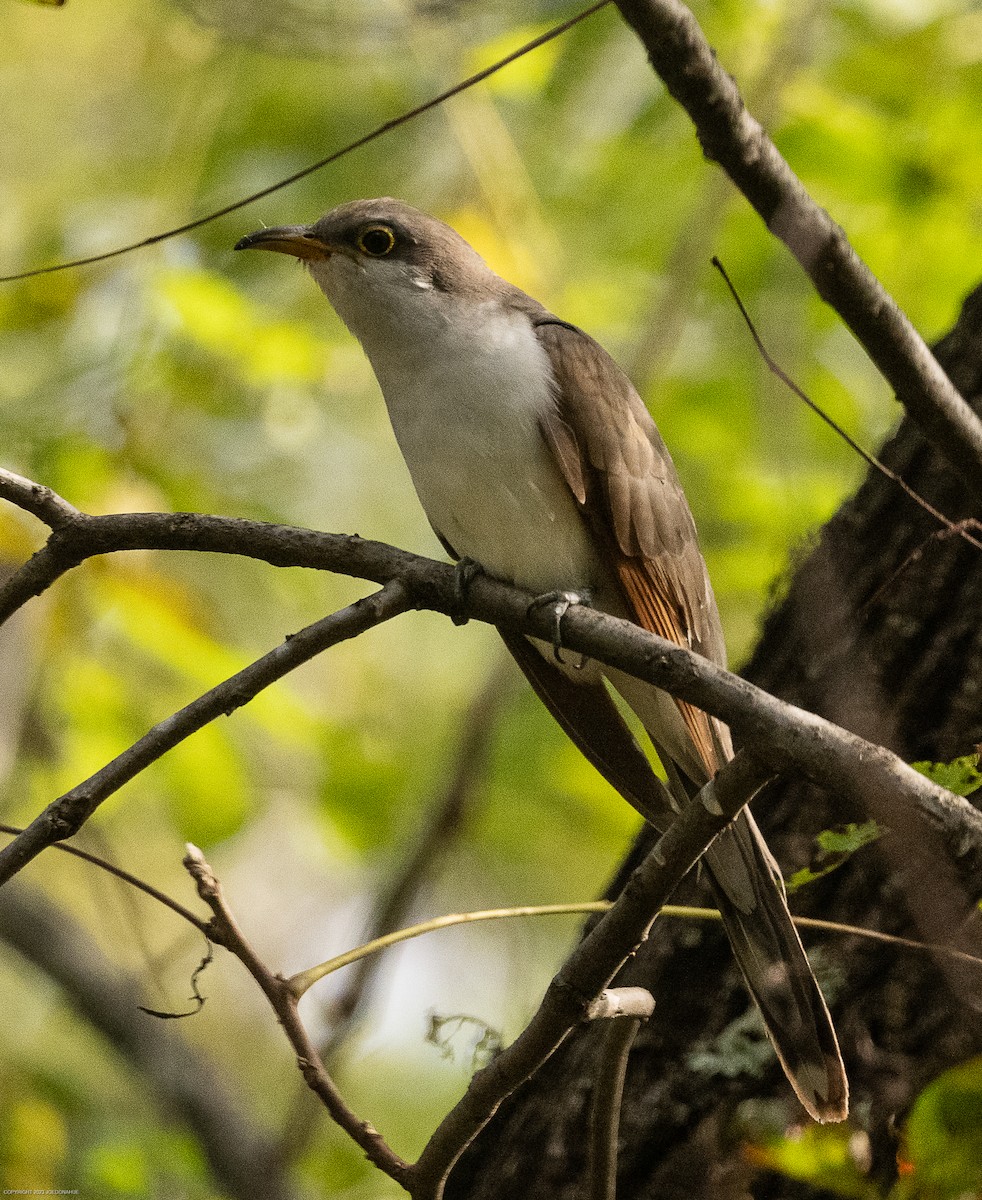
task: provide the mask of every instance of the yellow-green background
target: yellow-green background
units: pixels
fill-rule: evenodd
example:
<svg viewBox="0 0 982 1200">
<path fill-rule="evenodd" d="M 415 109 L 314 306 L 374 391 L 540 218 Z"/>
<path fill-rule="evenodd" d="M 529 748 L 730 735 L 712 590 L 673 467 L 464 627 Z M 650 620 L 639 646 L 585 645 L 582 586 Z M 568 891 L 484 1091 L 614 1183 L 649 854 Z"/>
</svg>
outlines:
<svg viewBox="0 0 982 1200">
<path fill-rule="evenodd" d="M 609 9 L 480 86 L 324 171 L 193 234 L 98 266 L 0 286 L 0 463 L 37 479 L 88 511 L 192 509 L 352 532 L 439 554 L 411 491 L 366 362 L 307 277 L 288 260 L 232 254 L 234 241 L 261 224 L 311 220 L 340 200 L 397 194 L 455 224 L 499 271 L 599 338 L 631 372 L 670 443 L 698 520 L 736 664 L 752 645 L 761 613 L 795 555 L 861 476 L 862 463 L 767 373 L 708 258 L 722 257 L 775 356 L 858 440 L 875 447 L 898 417 L 884 383 L 746 204 L 701 157 L 688 121 L 663 91 L 616 11 Z M 179 224 L 289 174 L 504 54 L 575 10 L 554 4 L 251 3 L 247 0 L 71 0 L 61 9 L 0 0 L 0 274 L 94 252 Z M 79 840 L 191 903 L 180 859 L 188 838 L 207 850 L 248 933 L 274 968 L 295 971 L 357 942 L 376 890 L 395 868 L 446 775 L 469 705 L 500 654 L 490 630 L 415 613 L 332 652 L 230 719 L 208 728 L 111 799 Z M 944 333 L 982 269 L 982 11 L 943 0 L 727 0 L 695 9 L 715 46 L 790 162 L 929 339 Z M 1 634 L 3 819 L 21 824 L 164 716 L 304 624 L 366 592 L 362 583 L 227 559 L 138 554 L 85 564 Z M 0 949 L 0 1173 L 8 1187 L 77 1187 L 95 1197 L 212 1196 L 216 1191 L 190 1138 L 153 1105 L 138 1077 L 67 1009 L 56 987 Z M 628 844 L 636 823 L 515 681 L 505 700 L 473 817 L 418 894 L 414 914 L 594 897 Z M 569 917 L 442 933 L 395 954 L 341 1063 L 338 1077 L 354 1105 L 411 1157 L 470 1071 L 466 1036 L 452 1061 L 423 1041 L 429 1012 L 468 1013 L 513 1036 L 576 930 Z M 183 1008 L 201 940 L 160 908 L 52 851 L 25 874 L 70 910 L 113 959 L 143 979 L 153 1007 Z M 178 1031 L 214 1062 L 259 1125 L 275 1131 L 304 1105 L 288 1047 L 239 966 L 222 955 L 203 979 L 207 1007 Z M 321 1119 L 298 1168 L 319 1194 L 356 1198 L 396 1193 Z M 0 512 L 0 553 L 16 563 L 41 541 L 39 524 L 6 506 Z"/>
</svg>

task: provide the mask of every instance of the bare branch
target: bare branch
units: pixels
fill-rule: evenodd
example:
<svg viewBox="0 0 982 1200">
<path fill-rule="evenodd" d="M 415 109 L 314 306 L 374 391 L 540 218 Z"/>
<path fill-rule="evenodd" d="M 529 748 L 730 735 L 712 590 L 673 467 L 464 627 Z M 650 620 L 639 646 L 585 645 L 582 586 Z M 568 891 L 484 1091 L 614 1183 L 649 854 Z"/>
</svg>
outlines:
<svg viewBox="0 0 982 1200">
<path fill-rule="evenodd" d="M 678 0 L 617 0 L 619 10 L 644 44 L 653 67 L 675 99 L 689 114 L 706 157 L 720 165 L 752 204 L 771 232 L 786 244 L 812 280 L 820 296 L 840 314 L 924 434 L 940 449 L 969 485 L 976 498 L 982 498 L 982 424 L 958 392 L 911 323 L 851 246 L 844 231 L 817 205 L 757 121 L 747 111 L 735 82 L 720 65 L 692 13 Z"/>
<path fill-rule="evenodd" d="M 299 1016 L 296 999 L 286 981 L 266 967 L 242 933 L 224 898 L 220 884 L 199 849 L 189 845 L 184 865 L 195 881 L 199 896 L 213 910 L 216 939 L 242 962 L 267 997 L 297 1056 L 299 1067 L 309 1087 L 321 1099 L 333 1120 L 359 1145 L 370 1162 L 398 1182 L 403 1183 L 409 1166 L 395 1154 L 380 1135 L 369 1123 L 358 1118 L 347 1106 L 327 1072 Z"/>
<path fill-rule="evenodd" d="M 139 513 L 96 516 L 82 514 L 55 529 L 46 544 L 0 588 L 0 624 L 85 559 L 105 553 L 141 549 L 162 549 L 235 554 L 255 558 L 275 566 L 296 566 L 336 571 L 383 584 L 411 569 L 416 556 L 391 548 L 378 558 L 379 543 L 369 543 L 355 535 L 325 534 L 302 528 L 190 513 Z M 362 551 L 365 546 L 373 547 L 366 556 Z"/>
<path fill-rule="evenodd" d="M 143 893 L 170 909 L 207 936 L 207 922 L 171 897 L 145 881 L 103 858 L 74 846 L 57 843 L 55 848 L 63 852 L 93 865 Z M 24 829 L 0 822 L 0 832 L 16 835 L 22 834 Z"/>
<path fill-rule="evenodd" d="M 51 803 L 21 834 L 0 851 L 0 884 L 5 882 L 47 847 L 74 834 L 104 800 L 169 750 L 215 718 L 232 713 L 265 688 L 317 654 L 339 642 L 355 636 L 405 610 L 410 599 L 400 583 L 394 581 L 380 591 L 291 635 L 279 646 L 160 723 L 95 774 Z"/>
<path fill-rule="evenodd" d="M 971 893 L 982 892 L 982 816 L 971 804 L 925 779 L 889 751 L 864 740 L 811 713 L 784 702 L 689 651 L 626 622 L 579 605 L 563 617 L 564 646 L 650 682 L 729 723 L 758 756 L 780 772 L 798 772 L 825 789 L 844 792 L 888 823 L 889 813 L 912 807 L 941 835 Z M 89 556 L 123 550 L 154 549 L 202 551 L 245 555 L 278 566 L 298 566 L 333 571 L 378 583 L 398 580 L 407 592 L 401 604 L 459 616 L 461 604 L 454 568 L 380 543 L 349 536 L 198 514 L 139 513 L 95 517 L 83 515 L 54 531 L 48 543 L 0 592 L 0 617 L 26 601 L 42 577 L 45 585 Z M 466 616 L 551 641 L 551 615 L 543 610 L 529 610 L 529 595 L 488 577 L 478 577 L 469 589 L 464 606 Z M 53 837 L 42 814 L 26 833 L 36 850 L 69 834 L 66 826 Z M 15 842 L 0 854 L 0 883 L 9 869 Z M 31 566 L 47 554 L 51 565 L 28 577 Z M 358 623 L 354 614 L 346 610 L 353 629 Z"/>
<path fill-rule="evenodd" d="M 769 769 L 742 751 L 717 774 L 707 803 L 693 802 L 664 833 L 628 881 L 617 900 L 576 947 L 547 990 L 539 1010 L 516 1040 L 473 1078 L 464 1097 L 437 1128 L 415 1165 L 409 1169 L 406 1185 L 414 1200 L 441 1200 L 447 1176 L 460 1155 L 491 1118 L 501 1103 L 546 1061 L 578 1022 L 586 1018 L 590 1004 L 644 939 L 661 906 L 720 831 L 734 818 L 748 796 L 770 775 Z"/>
</svg>

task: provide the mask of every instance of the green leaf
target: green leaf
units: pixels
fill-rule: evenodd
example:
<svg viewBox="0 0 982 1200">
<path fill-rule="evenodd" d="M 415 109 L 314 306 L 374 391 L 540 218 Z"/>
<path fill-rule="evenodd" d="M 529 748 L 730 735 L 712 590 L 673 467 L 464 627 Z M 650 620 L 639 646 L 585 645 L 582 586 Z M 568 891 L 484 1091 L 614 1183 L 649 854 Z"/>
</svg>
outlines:
<svg viewBox="0 0 982 1200">
<path fill-rule="evenodd" d="M 858 850 L 876 840 L 887 831 L 871 819 L 863 823 L 851 823 L 822 831 L 814 838 L 817 849 L 811 867 L 803 868 L 792 874 L 786 881 L 787 891 L 791 892 L 828 874 L 840 866 Z"/>
<path fill-rule="evenodd" d="M 925 1088 L 916 1101 L 905 1130 L 904 1175 L 890 1196 L 895 1200 L 927 1196 L 932 1200 L 953 1200 L 957 1197 L 976 1196 L 982 1188 L 982 1056 L 948 1070 Z"/>
<path fill-rule="evenodd" d="M 924 761 L 911 764 L 913 768 L 936 784 L 947 789 L 960 796 L 968 796 L 982 786 L 982 774 L 979 770 L 979 754 L 972 754 L 957 758 L 947 763 L 937 763 Z"/>
<path fill-rule="evenodd" d="M 843 826 L 822 831 L 816 837 L 816 841 L 821 850 L 827 853 L 847 856 L 864 846 L 878 839 L 886 831 L 873 820 L 862 823 L 849 823 Z"/>
</svg>

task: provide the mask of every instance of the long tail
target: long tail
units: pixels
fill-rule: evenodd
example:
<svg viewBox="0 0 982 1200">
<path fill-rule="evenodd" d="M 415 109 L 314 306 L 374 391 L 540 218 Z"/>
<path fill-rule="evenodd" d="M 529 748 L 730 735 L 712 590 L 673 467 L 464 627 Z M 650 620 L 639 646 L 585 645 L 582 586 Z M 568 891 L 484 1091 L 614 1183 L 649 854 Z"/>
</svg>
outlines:
<svg viewBox="0 0 982 1200">
<path fill-rule="evenodd" d="M 795 1091 L 807 1111 L 818 1121 L 842 1120 L 847 1114 L 848 1086 L 830 1016 L 788 912 L 780 872 L 747 809 L 714 842 L 705 857 L 729 939 L 748 988 L 759 1007 L 770 1039 Z M 602 683 L 566 673 L 524 637 L 500 631 L 506 644 L 543 702 L 584 755 L 656 829 L 665 830 L 673 819 L 673 803 Z M 675 806 L 684 807 L 699 789 L 675 768 L 670 756 L 655 742 L 668 775 Z M 719 762 L 729 757 L 729 746 L 721 742 L 716 748 Z M 718 736 L 714 724 L 710 738 Z"/>
<path fill-rule="evenodd" d="M 714 843 L 705 858 L 727 934 L 747 986 L 758 1007 L 774 1049 L 801 1103 L 816 1120 L 823 1122 L 844 1120 L 848 1110 L 848 1084 L 831 1018 L 788 910 L 781 875 L 749 811 L 745 811 Z"/>
</svg>

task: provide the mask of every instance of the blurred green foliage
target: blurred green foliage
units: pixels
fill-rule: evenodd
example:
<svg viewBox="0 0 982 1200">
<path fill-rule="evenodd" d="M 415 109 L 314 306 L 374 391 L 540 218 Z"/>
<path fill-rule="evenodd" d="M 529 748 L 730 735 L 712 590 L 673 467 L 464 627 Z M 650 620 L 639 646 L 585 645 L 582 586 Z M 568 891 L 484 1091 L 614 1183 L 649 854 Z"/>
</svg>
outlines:
<svg viewBox="0 0 982 1200">
<path fill-rule="evenodd" d="M 898 414 L 863 355 L 737 195 L 701 159 L 689 125 L 651 74 L 635 39 L 609 9 L 479 87 L 316 175 L 189 235 L 94 267 L 0 285 L 0 460 L 92 512 L 189 508 L 359 533 L 437 555 L 396 451 L 367 364 L 302 271 L 265 256 L 232 256 L 233 242 L 261 224 L 312 219 L 343 198 L 395 193 L 453 222 L 503 273 L 594 334 L 630 369 L 671 445 L 699 523 L 736 662 L 752 644 L 760 613 L 794 556 L 860 477 L 863 465 L 767 373 L 708 258 L 720 254 L 775 357 L 856 438 L 875 446 Z M 0 274 L 100 251 L 181 223 L 285 176 L 487 64 L 571 12 L 558 4 L 432 5 L 230 0 L 79 0 L 57 10 L 5 0 L 0 57 Z M 401 861 L 446 779 L 472 700 L 499 654 L 490 631 L 415 613 L 338 650 L 183 746 L 108 802 L 79 840 L 190 903 L 180 859 L 185 838 L 205 846 L 250 936 L 275 966 L 294 971 L 358 941 L 374 896 Z M 713 43 L 793 165 L 929 338 L 945 332 L 978 272 L 982 15 L 968 0 L 730 0 L 696 7 Z M 132 554 L 84 565 L 4 631 L 0 763 L 6 774 L 4 820 L 22 823 L 175 709 L 299 627 L 367 590 L 360 583 L 202 556 Z M 0 989 L 10 998 L 0 1032 L 0 1173 L 8 1187 L 76 1187 L 103 1197 L 214 1196 L 202 1154 L 95 1035 L 81 1031 L 57 989 L 11 954 L 0 955 Z M 504 697 L 471 815 L 419 891 L 413 913 L 593 897 L 612 871 L 636 824 L 523 689 Z M 465 1083 L 466 1065 L 445 1062 L 424 1040 L 428 1011 L 470 1013 L 513 1036 L 576 929 L 555 921 L 449 931 L 396 953 L 337 1069 L 353 1104 L 410 1156 Z M 172 917 L 91 870 L 51 853 L 30 874 L 124 966 L 144 978 L 154 1007 L 182 1008 L 200 943 Z M 275 1132 L 310 1109 L 273 1022 L 232 963 L 218 962 L 204 978 L 210 1004 L 181 1032 L 218 1066 L 259 1127 Z M 301 1178 L 324 1195 L 393 1195 L 342 1137 L 315 1121 L 298 1160 Z M 5 506 L 0 513 L 0 555 L 13 566 L 41 542 L 37 523 Z M 912 1122 L 911 1154 L 931 1140 Z"/>
<path fill-rule="evenodd" d="M 790 1137 L 778 1136 L 748 1142 L 745 1153 L 750 1162 L 811 1183 L 836 1196 L 866 1200 L 972 1200 L 982 1194 L 982 1059 L 974 1059 L 949 1070 L 926 1087 L 917 1099 L 902 1131 L 897 1153 L 898 1180 L 886 1194 L 872 1184 L 866 1174 L 868 1147 L 864 1134 L 849 1125 L 832 1127 L 810 1125 Z"/>
</svg>

